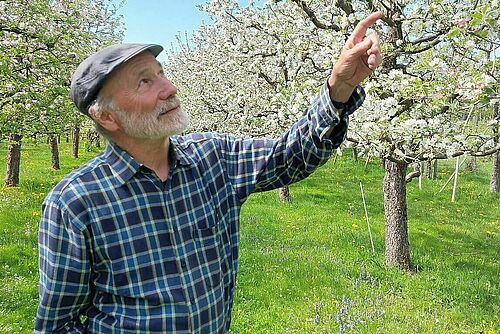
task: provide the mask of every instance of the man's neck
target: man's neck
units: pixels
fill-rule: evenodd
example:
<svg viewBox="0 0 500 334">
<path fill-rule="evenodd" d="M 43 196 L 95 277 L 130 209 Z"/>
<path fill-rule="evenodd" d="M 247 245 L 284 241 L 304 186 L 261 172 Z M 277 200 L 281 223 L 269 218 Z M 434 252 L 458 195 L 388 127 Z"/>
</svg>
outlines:
<svg viewBox="0 0 500 334">
<path fill-rule="evenodd" d="M 127 152 L 139 163 L 153 170 L 160 179 L 165 182 L 168 177 L 169 167 L 168 155 L 169 143 L 169 137 L 158 139 L 139 139 L 127 137 L 120 138 L 113 138 L 113 142 Z"/>
</svg>

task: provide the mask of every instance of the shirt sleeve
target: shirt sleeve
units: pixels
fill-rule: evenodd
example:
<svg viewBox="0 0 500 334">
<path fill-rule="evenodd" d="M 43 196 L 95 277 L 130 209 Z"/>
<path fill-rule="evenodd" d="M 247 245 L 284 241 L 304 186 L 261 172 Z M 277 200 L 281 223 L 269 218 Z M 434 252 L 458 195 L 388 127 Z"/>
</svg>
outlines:
<svg viewBox="0 0 500 334">
<path fill-rule="evenodd" d="M 87 242 L 90 238 L 86 235 L 86 230 L 77 224 L 77 218 L 73 215 L 59 202 L 55 201 L 46 201 L 43 206 L 43 214 L 40 222 L 38 239 L 39 247 L 39 272 L 40 276 L 39 289 L 39 305 L 37 310 L 34 333 L 84 333 L 84 327 L 80 321 L 80 317 L 88 306 L 90 299 L 90 259 Z"/>
<path fill-rule="evenodd" d="M 303 179 L 328 160 L 334 149 L 340 146 L 346 136 L 348 124 L 348 116 L 362 105 L 365 95 L 364 90 L 358 85 L 347 103 L 343 104 L 343 108 L 336 108 L 331 101 L 327 84 L 325 83 L 321 88 L 320 92 L 300 119 L 287 131 L 276 140 L 271 139 L 229 138 L 223 144 L 225 150 L 226 168 L 231 179 L 236 193 L 243 202 L 249 194 L 256 191 L 265 191 L 281 187 Z"/>
</svg>

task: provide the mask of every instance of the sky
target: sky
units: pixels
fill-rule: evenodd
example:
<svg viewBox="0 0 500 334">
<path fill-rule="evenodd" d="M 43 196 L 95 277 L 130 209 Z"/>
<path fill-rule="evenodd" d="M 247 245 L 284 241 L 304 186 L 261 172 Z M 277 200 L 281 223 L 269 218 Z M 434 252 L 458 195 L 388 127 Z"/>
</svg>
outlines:
<svg viewBox="0 0 500 334">
<path fill-rule="evenodd" d="M 121 12 L 124 17 L 125 27 L 124 42 L 153 43 L 162 45 L 166 51 L 170 49 L 172 44 L 177 45 L 176 36 L 180 35 L 184 38 L 186 33 L 190 36 L 200 25 L 203 21 L 208 22 L 209 20 L 207 15 L 197 9 L 196 5 L 206 2 L 206 0 L 127 0 L 125 5 Z M 164 50 L 157 58 L 161 61 L 166 60 L 166 54 Z"/>
</svg>

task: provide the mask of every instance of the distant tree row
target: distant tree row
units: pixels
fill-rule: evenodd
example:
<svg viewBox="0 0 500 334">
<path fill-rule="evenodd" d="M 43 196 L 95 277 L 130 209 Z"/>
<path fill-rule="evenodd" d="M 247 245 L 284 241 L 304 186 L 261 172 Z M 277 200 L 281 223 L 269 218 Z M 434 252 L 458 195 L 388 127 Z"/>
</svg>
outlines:
<svg viewBox="0 0 500 334">
<path fill-rule="evenodd" d="M 99 48 L 121 40 L 123 28 L 122 18 L 117 11 L 122 4 L 116 5 L 110 0 L 56 0 L 52 1 L 40 0 L 21 1 L 15 0 L 0 1 L 0 138 L 8 141 L 6 186 L 17 186 L 19 179 L 22 140 L 26 137 L 41 136 L 48 136 L 52 151 L 53 167 L 58 168 L 57 136 L 72 130 L 75 140 L 73 154 L 78 155 L 78 142 L 81 127 L 86 124 L 86 119 L 79 114 L 69 98 L 70 77 L 77 65 L 86 57 Z"/>
</svg>

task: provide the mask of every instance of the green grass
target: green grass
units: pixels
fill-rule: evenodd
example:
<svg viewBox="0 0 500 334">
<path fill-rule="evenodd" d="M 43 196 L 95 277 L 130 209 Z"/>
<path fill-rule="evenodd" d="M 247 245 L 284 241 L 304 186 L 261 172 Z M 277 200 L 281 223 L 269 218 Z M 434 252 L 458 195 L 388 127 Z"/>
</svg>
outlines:
<svg viewBox="0 0 500 334">
<path fill-rule="evenodd" d="M 453 162 L 440 162 L 439 180 L 423 180 L 423 190 L 419 190 L 417 181 L 408 184 L 409 235 L 412 260 L 418 271 L 413 275 L 386 269 L 384 263 L 383 195 L 381 191 L 382 169 L 376 164 L 369 164 L 365 171 L 364 161 L 354 162 L 346 155 L 331 161 L 310 178 L 292 186 L 293 203 L 278 203 L 276 192 L 252 195 L 242 210 L 240 262 L 233 314 L 232 333 L 498 333 L 500 308 L 499 285 L 500 222 L 499 195 L 488 193 L 489 173 L 489 159 L 481 159 L 479 172 L 461 172 L 457 200 L 451 203 L 451 184 L 442 193 L 438 193 L 454 166 Z M 48 190 L 65 174 L 96 153 L 82 152 L 79 160 L 71 159 L 68 145 L 61 145 L 61 171 L 51 171 L 49 149 L 44 144 L 23 145 L 21 187 L 0 190 L 0 291 L 0 333 L 31 333 L 37 302 L 37 230 L 41 201 Z M 372 254 L 359 187 L 359 181 L 363 182 L 375 247 Z M 0 143 L 0 176 L 3 180 L 5 172 L 5 143 Z"/>
</svg>

